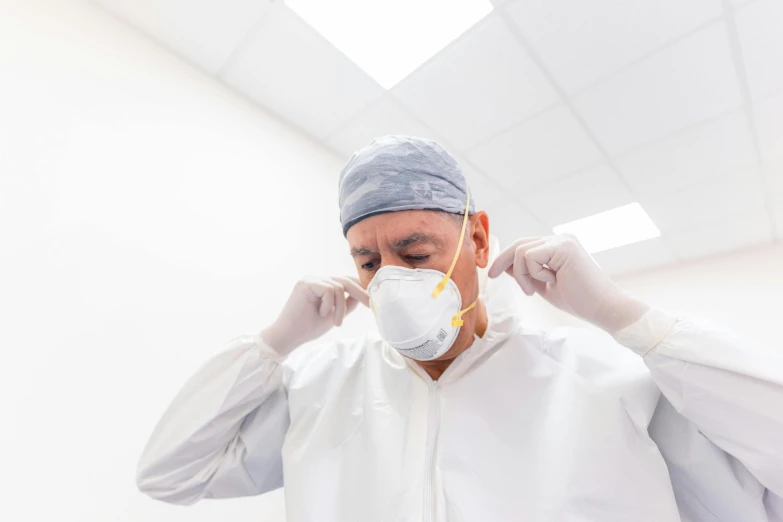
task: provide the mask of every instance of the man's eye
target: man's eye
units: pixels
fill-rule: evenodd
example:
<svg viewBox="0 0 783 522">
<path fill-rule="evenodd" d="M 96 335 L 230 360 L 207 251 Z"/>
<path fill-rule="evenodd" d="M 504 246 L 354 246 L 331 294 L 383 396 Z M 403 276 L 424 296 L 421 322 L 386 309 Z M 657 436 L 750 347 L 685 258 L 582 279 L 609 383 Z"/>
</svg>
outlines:
<svg viewBox="0 0 783 522">
<path fill-rule="evenodd" d="M 421 263 L 426 261 L 429 259 L 430 255 L 409 255 L 411 256 L 407 256 L 408 260 L 414 263 Z"/>
<path fill-rule="evenodd" d="M 360 267 L 364 270 L 368 270 L 369 271 L 373 270 L 375 266 L 375 262 L 371 261 L 366 263 L 365 263 Z"/>
</svg>

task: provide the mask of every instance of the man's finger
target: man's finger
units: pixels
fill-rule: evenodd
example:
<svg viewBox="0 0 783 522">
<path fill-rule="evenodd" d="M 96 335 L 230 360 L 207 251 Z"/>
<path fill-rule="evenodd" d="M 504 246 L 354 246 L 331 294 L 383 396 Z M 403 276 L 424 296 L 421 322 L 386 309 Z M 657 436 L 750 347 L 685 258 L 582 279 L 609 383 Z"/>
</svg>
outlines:
<svg viewBox="0 0 783 522">
<path fill-rule="evenodd" d="M 536 239 L 517 246 L 514 254 L 513 265 L 505 270 L 509 275 L 514 276 L 514 271 L 518 259 L 522 265 L 519 269 L 524 271 L 521 273 L 528 273 L 525 261 L 524 260 L 524 256 L 528 250 L 544 244 L 547 241 L 543 239 Z"/>
<path fill-rule="evenodd" d="M 535 289 L 529 275 L 525 261 L 525 252 L 523 248 L 518 248 L 515 253 L 513 266 L 511 267 L 512 275 L 526 295 L 531 296 L 535 293 Z"/>
<path fill-rule="evenodd" d="M 341 284 L 346 292 L 352 297 L 353 297 L 363 304 L 369 307 L 369 296 L 367 292 L 359 283 L 356 279 L 342 276 L 334 276 L 332 279 Z"/>
<path fill-rule="evenodd" d="M 504 272 L 513 265 L 514 256 L 516 248 L 514 247 L 509 247 L 500 254 L 498 256 L 490 268 L 488 274 L 490 278 L 495 278 Z"/>
<path fill-rule="evenodd" d="M 336 327 L 341 325 L 346 312 L 346 302 L 345 293 L 342 285 L 337 282 L 333 282 L 334 292 L 334 308 L 335 310 L 333 318 L 333 322 Z"/>
<path fill-rule="evenodd" d="M 488 274 L 490 278 L 496 278 L 512 266 L 517 248 L 526 244 L 540 240 L 540 238 L 534 237 L 528 237 L 526 238 L 522 238 L 516 241 L 502 252 L 496 259 L 489 271 Z"/>
<path fill-rule="evenodd" d="M 359 303 L 359 300 L 349 295 L 346 300 L 346 316 L 356 309 Z"/>
<path fill-rule="evenodd" d="M 344 276 L 339 276 L 350 280 L 355 282 L 355 283 L 361 287 L 361 283 L 360 279 L 356 276 L 352 275 L 348 275 Z"/>
<path fill-rule="evenodd" d="M 334 307 L 334 296 L 335 292 L 333 286 L 327 286 L 324 290 L 321 300 L 319 309 L 319 313 L 321 317 L 326 317 L 329 313 Z"/>
<path fill-rule="evenodd" d="M 550 291 L 547 283 L 531 278 L 531 282 L 535 289 L 535 292 L 542 296 L 546 296 L 549 291 Z"/>
<path fill-rule="evenodd" d="M 525 261 L 527 265 L 528 271 L 531 277 L 539 281 L 552 284 L 556 284 L 556 277 L 554 272 L 548 268 L 544 266 L 550 263 L 555 248 L 550 244 L 545 243 L 526 251 L 525 256 Z"/>
</svg>

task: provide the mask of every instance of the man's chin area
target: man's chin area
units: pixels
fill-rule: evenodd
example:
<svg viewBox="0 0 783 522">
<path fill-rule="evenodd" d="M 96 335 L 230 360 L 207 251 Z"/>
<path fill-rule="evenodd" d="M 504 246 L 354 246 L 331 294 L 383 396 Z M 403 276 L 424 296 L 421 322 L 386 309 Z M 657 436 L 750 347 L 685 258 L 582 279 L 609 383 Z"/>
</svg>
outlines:
<svg viewBox="0 0 783 522">
<path fill-rule="evenodd" d="M 437 369 L 444 370 L 460 355 L 472 345 L 472 338 L 467 342 L 463 342 L 460 335 L 454 345 L 444 354 L 437 358 L 425 361 L 413 360 L 424 369 Z"/>
</svg>

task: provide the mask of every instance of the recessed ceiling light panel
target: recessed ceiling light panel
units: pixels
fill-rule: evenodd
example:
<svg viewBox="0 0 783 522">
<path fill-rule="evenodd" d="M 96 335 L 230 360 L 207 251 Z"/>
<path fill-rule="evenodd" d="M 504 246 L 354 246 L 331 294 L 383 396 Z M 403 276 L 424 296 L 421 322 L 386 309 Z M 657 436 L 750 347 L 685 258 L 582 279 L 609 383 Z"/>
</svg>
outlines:
<svg viewBox="0 0 783 522">
<path fill-rule="evenodd" d="M 554 227 L 553 231 L 557 234 L 570 233 L 576 236 L 588 252 L 593 253 L 599 252 L 661 236 L 660 231 L 638 202 L 626 205 Z"/>
<path fill-rule="evenodd" d="M 493 10 L 490 0 L 285 0 L 286 5 L 297 14 L 383 87 L 388 90 Z"/>
</svg>

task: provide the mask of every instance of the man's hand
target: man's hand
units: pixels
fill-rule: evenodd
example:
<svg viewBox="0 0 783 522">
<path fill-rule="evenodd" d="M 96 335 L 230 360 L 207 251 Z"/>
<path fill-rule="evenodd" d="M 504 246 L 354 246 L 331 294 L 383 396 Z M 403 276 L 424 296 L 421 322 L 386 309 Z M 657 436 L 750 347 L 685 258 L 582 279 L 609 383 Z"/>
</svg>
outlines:
<svg viewBox="0 0 783 522">
<path fill-rule="evenodd" d="M 537 293 L 558 308 L 587 321 L 613 334 L 638 320 L 649 309 L 646 305 L 624 293 L 598 266 L 573 235 L 560 235 L 556 236 L 521 238 L 499 255 L 489 271 L 489 276 L 495 279 L 505 271 L 515 279 L 527 296 Z"/>
<path fill-rule="evenodd" d="M 346 315 L 355 309 L 359 302 L 369 307 L 369 296 L 354 277 L 307 277 L 297 282 L 288 300 L 276 321 L 261 332 L 262 339 L 281 355 L 286 355 L 299 346 L 323 335 L 334 326 L 340 326 Z"/>
</svg>

